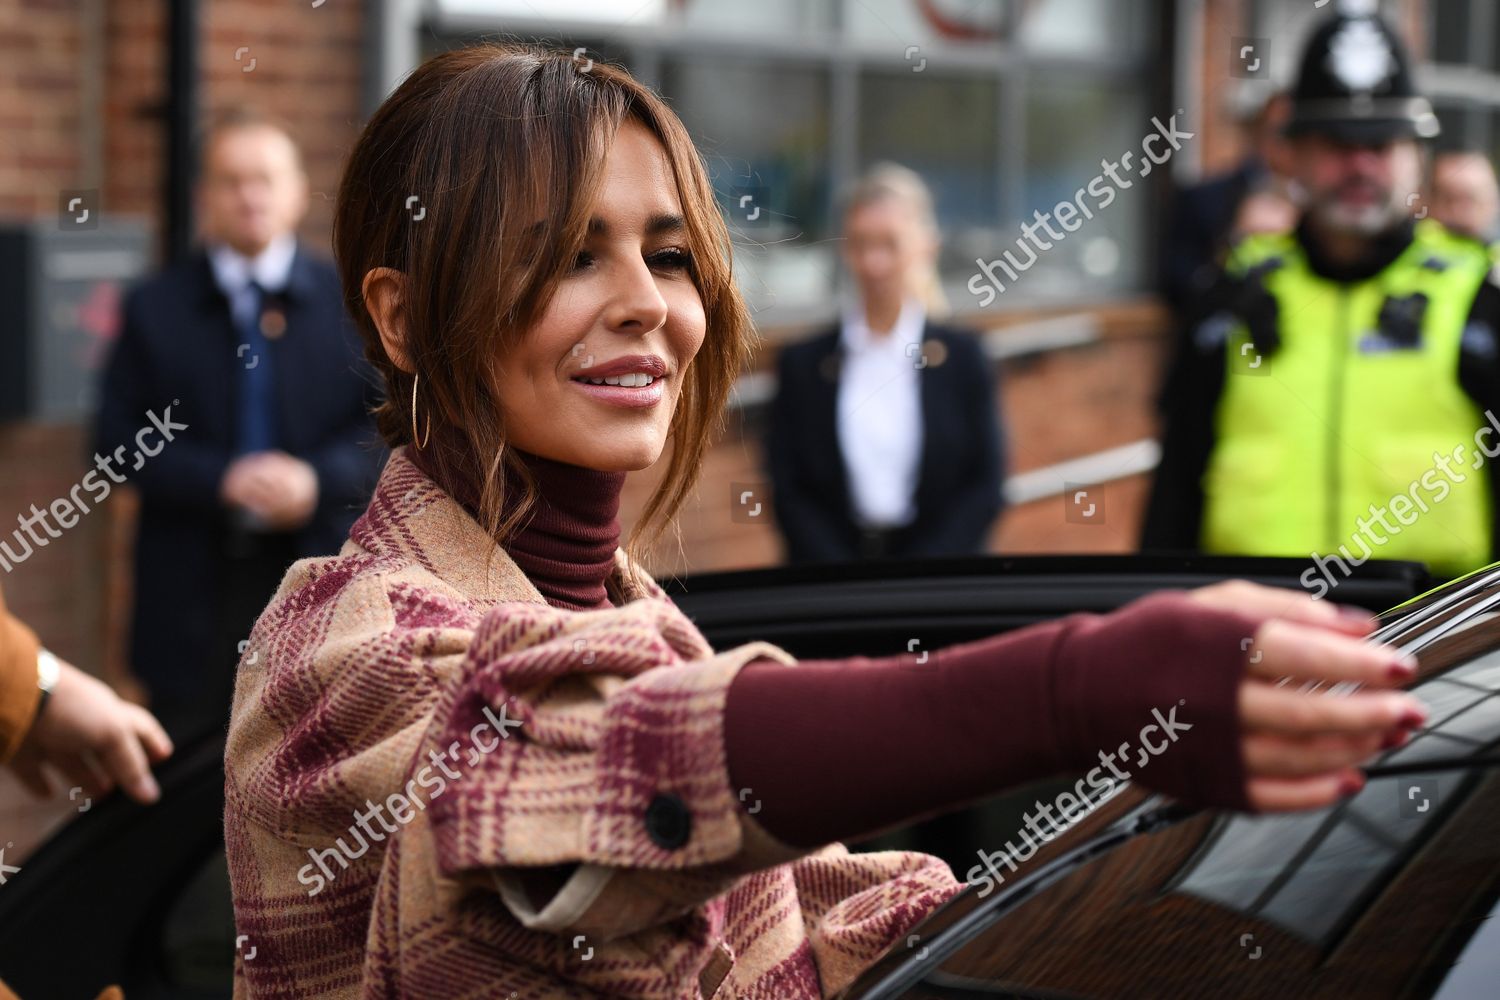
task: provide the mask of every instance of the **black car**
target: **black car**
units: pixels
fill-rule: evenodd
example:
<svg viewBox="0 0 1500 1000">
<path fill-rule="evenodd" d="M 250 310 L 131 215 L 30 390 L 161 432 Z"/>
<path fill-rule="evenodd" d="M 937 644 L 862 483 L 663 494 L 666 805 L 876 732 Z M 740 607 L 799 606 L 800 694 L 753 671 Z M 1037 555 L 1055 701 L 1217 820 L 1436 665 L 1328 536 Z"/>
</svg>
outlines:
<svg viewBox="0 0 1500 1000">
<path fill-rule="evenodd" d="M 1137 996 L 1491 996 L 1498 990 L 1469 990 L 1487 939 L 1484 920 L 1500 891 L 1500 858 L 1486 836 L 1486 809 L 1500 809 L 1500 795 L 1488 794 L 1487 745 L 1500 736 L 1500 661 L 1500 631 L 1491 608 L 1500 604 L 1500 572 L 1481 573 L 1415 599 L 1427 578 L 1416 564 L 1368 562 L 1334 597 L 1373 610 L 1403 604 L 1386 615 L 1381 638 L 1421 652 L 1424 670 L 1420 693 L 1435 712 L 1431 729 L 1382 761 L 1365 792 L 1335 809 L 1270 819 L 1190 812 L 1127 787 L 990 891 L 968 888 L 906 937 L 846 995 L 852 997 Z M 223 852 L 223 741 L 183 748 L 158 771 L 163 800 L 146 809 L 118 796 L 96 804 L 24 861 L 0 891 L 0 975 L 25 999 L 93 997 L 104 984 L 120 983 L 130 1000 L 227 997 L 237 945 Z M 1234 576 L 1294 588 L 1308 564 L 1298 560 L 1137 557 L 950 559 L 758 570 L 693 577 L 668 588 L 717 649 L 756 638 L 775 642 L 800 657 L 869 655 L 952 644 L 1078 611 L 1107 611 L 1156 589 L 1199 586 Z M 1011 794 L 944 820 L 922 824 L 867 846 L 914 846 L 941 854 L 963 877 L 981 848 L 1004 843 L 1018 817 L 1046 787 Z"/>
<path fill-rule="evenodd" d="M 1364 790 L 1329 809 L 1256 817 L 1185 809 L 1137 789 L 1125 789 L 1011 870 L 999 862 L 916 929 L 843 996 L 860 1000 L 1021 997 L 1472 998 L 1500 996 L 1500 897 L 1500 747 L 1500 568 L 1492 567 L 1416 598 L 1385 614 L 1375 639 L 1418 654 L 1422 668 L 1412 689 L 1430 709 L 1430 724 L 1409 742 L 1367 764 Z"/>
</svg>

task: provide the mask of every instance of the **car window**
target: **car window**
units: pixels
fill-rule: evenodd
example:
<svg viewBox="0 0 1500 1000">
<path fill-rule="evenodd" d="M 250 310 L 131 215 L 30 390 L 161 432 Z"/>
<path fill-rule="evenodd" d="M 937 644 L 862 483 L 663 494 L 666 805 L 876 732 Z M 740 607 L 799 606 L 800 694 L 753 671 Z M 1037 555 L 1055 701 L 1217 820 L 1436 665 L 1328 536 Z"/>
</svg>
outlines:
<svg viewBox="0 0 1500 1000">
<path fill-rule="evenodd" d="M 1500 651 L 1492 651 L 1414 688 L 1429 710 L 1429 725 L 1406 746 L 1385 753 L 1373 767 L 1403 771 L 1372 779 L 1359 794 L 1328 810 L 1282 817 L 1221 816 L 1211 844 L 1176 883 L 1175 890 L 1220 902 L 1246 915 L 1264 918 L 1320 947 L 1330 948 L 1368 893 L 1375 892 L 1403 856 L 1420 844 L 1439 815 L 1456 804 L 1478 778 L 1472 773 L 1436 770 L 1439 762 L 1482 754 L 1500 739 Z M 1430 771 L 1406 769 L 1432 767 Z"/>
<path fill-rule="evenodd" d="M 1368 766 L 1370 778 L 1362 792 L 1328 810 L 1269 816 L 1199 813 L 1156 833 L 1137 837 L 1059 877 L 1029 886 L 1026 872 L 1006 886 L 1016 899 L 923 972 L 923 984 L 880 996 L 926 997 L 976 995 L 1119 997 L 1204 996 L 1492 996 L 1500 964 L 1500 894 L 1500 840 L 1492 836 L 1500 809 L 1500 620 L 1490 609 L 1500 592 L 1487 587 L 1433 610 L 1421 627 L 1406 630 L 1430 674 L 1413 688 L 1429 709 L 1429 724 L 1406 745 L 1386 752 Z"/>
</svg>

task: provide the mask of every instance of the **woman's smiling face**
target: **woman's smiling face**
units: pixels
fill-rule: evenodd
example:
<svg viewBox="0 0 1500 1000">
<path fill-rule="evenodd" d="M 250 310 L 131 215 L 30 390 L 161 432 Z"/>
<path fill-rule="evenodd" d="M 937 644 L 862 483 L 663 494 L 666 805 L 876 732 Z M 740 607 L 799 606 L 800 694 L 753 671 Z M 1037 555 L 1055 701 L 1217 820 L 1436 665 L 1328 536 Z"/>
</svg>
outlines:
<svg viewBox="0 0 1500 1000">
<path fill-rule="evenodd" d="M 646 127 L 627 119 L 610 147 L 585 246 L 539 319 L 514 350 L 501 359 L 497 388 L 509 442 L 520 450 L 555 460 L 603 471 L 639 470 L 653 464 L 663 451 L 686 371 L 704 340 L 706 321 L 701 297 L 692 279 L 692 263 L 675 180 L 665 149 Z"/>
</svg>

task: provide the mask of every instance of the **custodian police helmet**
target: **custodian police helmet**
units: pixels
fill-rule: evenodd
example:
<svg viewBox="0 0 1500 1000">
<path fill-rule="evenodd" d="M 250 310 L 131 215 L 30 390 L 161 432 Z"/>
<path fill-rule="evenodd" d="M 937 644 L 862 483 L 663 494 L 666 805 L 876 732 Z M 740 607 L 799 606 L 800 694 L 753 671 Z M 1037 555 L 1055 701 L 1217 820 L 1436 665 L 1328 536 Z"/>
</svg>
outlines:
<svg viewBox="0 0 1500 1000">
<path fill-rule="evenodd" d="M 1416 91 L 1407 54 L 1401 40 L 1375 12 L 1375 3 L 1346 2 L 1338 14 L 1317 27 L 1306 46 L 1292 95 L 1293 108 L 1286 134 L 1320 133 L 1340 141 L 1355 143 L 1380 143 L 1401 138 L 1432 138 L 1441 131 L 1431 103 Z"/>
</svg>

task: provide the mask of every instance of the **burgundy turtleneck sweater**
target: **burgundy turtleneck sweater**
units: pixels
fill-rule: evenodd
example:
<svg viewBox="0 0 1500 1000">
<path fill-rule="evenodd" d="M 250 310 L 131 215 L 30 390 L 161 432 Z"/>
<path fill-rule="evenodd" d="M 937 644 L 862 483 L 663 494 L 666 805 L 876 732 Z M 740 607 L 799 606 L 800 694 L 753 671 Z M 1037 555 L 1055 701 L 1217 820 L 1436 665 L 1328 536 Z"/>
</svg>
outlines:
<svg viewBox="0 0 1500 1000">
<path fill-rule="evenodd" d="M 520 526 L 503 547 L 551 606 L 572 610 L 590 610 L 611 607 L 605 583 L 613 567 L 620 536 L 618 509 L 626 472 L 602 472 L 518 451 L 514 452 L 536 478 L 540 497 Z M 524 486 L 506 464 L 502 521 L 514 511 Z M 479 498 L 474 484 L 442 484 L 476 518 Z M 419 450 L 408 448 L 408 458 L 431 477 L 434 472 Z"/>
<path fill-rule="evenodd" d="M 1237 614 L 1206 608 L 1178 592 L 1145 599 L 1110 615 L 1081 615 L 933 652 L 920 662 L 916 654 L 802 661 L 792 670 L 769 659 L 750 663 L 732 681 L 726 698 L 724 726 L 727 763 L 733 786 L 761 803 L 756 820 L 788 844 L 808 847 L 860 837 L 920 816 L 941 812 L 1026 781 L 1100 766 L 1101 755 L 1128 743 L 1131 751 L 1115 765 L 1133 773 L 1143 728 L 1174 707 L 1185 747 L 1147 758 L 1141 780 L 1155 789 L 1210 805 L 1248 808 L 1235 720 L 1244 656 L 1240 640 L 1253 635 L 1257 623 Z M 611 606 L 605 587 L 620 535 L 618 509 L 625 473 L 606 473 L 521 453 L 543 494 L 533 514 L 503 546 L 551 605 L 578 611 Z M 476 499 L 471 487 L 447 490 L 473 513 Z M 412 461 L 431 474 L 420 453 L 410 448 Z"/>
</svg>

